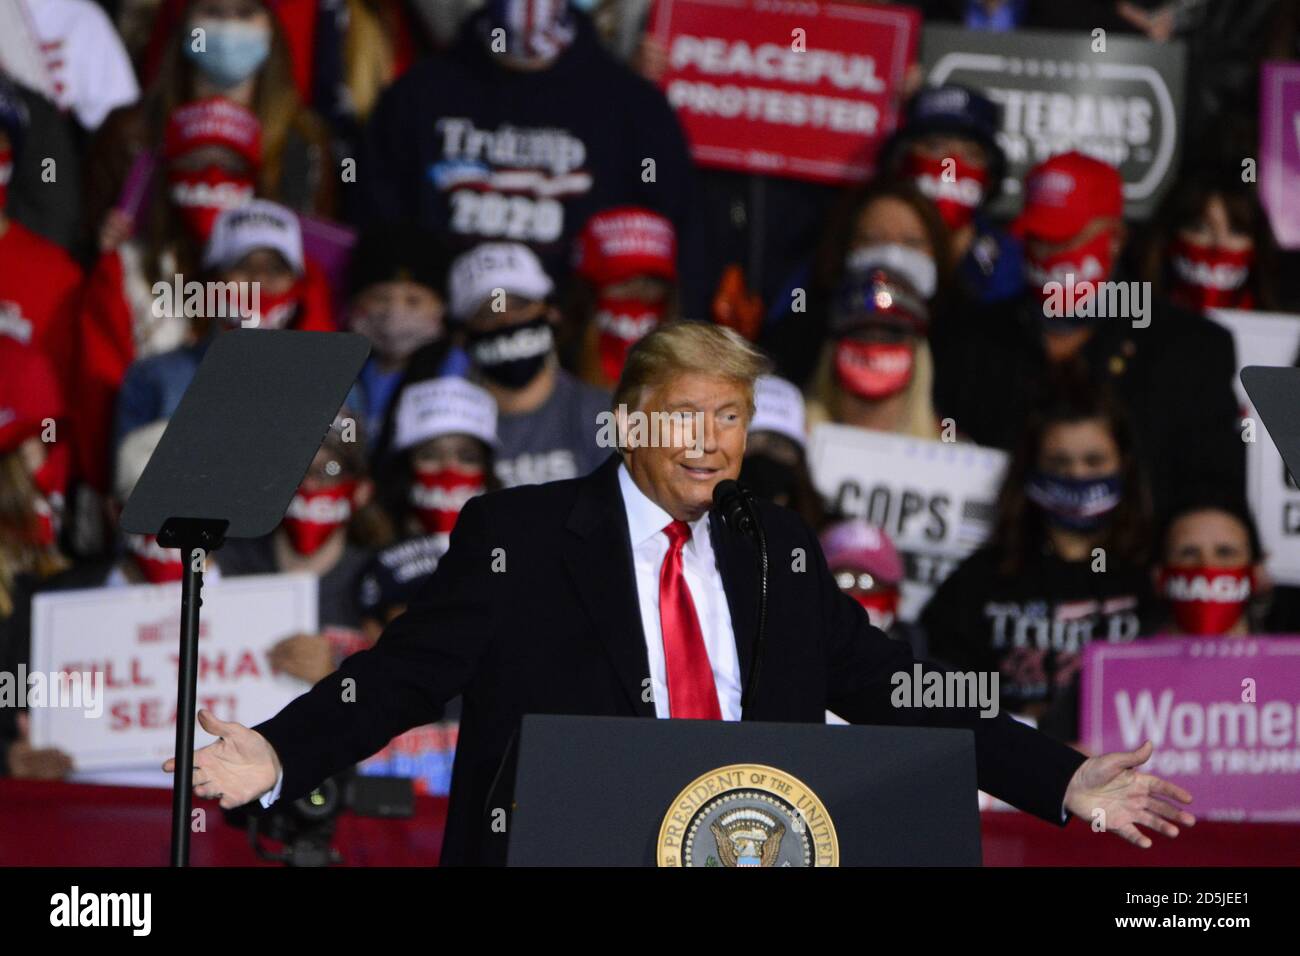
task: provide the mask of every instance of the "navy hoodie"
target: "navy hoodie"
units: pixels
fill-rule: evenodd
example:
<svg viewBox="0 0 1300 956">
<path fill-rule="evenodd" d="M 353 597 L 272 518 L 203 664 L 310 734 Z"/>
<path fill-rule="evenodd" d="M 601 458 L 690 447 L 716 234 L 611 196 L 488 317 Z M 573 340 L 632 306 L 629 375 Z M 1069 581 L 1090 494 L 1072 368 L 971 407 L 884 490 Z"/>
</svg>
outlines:
<svg viewBox="0 0 1300 956">
<path fill-rule="evenodd" d="M 545 71 L 525 72 L 504 67 L 481 39 L 482 14 L 471 17 L 449 51 L 418 63 L 384 93 L 370 119 L 357 172 L 361 216 L 382 223 L 417 217 L 420 224 L 447 238 L 456 250 L 484 241 L 521 241 L 532 247 L 557 283 L 570 271 L 574 238 L 591 214 L 616 205 L 632 204 L 650 207 L 672 219 L 681 239 L 690 203 L 691 175 L 688 149 L 673 111 L 660 91 L 603 50 L 588 18 L 577 13 L 574 42 Z M 654 182 L 642 179 L 647 159 L 654 160 Z"/>
</svg>

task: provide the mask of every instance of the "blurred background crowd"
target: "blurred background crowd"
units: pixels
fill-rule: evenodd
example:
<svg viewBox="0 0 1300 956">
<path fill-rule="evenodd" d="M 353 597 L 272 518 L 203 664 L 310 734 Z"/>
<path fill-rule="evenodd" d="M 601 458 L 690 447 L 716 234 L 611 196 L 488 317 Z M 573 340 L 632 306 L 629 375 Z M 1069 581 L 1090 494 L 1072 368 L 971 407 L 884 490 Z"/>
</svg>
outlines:
<svg viewBox="0 0 1300 956">
<path fill-rule="evenodd" d="M 998 138 L 1001 106 L 972 88 L 925 85 L 914 70 L 898 92 L 900 114 L 866 181 L 851 188 L 699 165 L 660 86 L 668 52 L 647 30 L 650 0 L 12 0 L 0 4 L 0 659 L 10 672 L 29 657 L 33 594 L 178 581 L 182 557 L 115 522 L 213 337 L 232 327 L 357 331 L 373 349 L 341 415 L 278 529 L 262 541 L 230 541 L 211 557 L 209 579 L 305 571 L 319 578 L 318 632 L 286 635 L 269 652 L 276 669 L 312 683 L 376 637 L 435 569 L 464 501 L 493 489 L 585 475 L 607 457 L 596 430 L 629 348 L 659 322 L 721 322 L 760 343 L 779 373 L 761 382 L 741 481 L 818 527 L 835 578 L 892 637 L 952 666 L 1000 672 L 1003 704 L 1064 741 L 1078 741 L 1078 667 L 1089 641 L 1129 642 L 1153 635 L 1300 634 L 1300 607 L 1270 578 L 1244 484 L 1246 455 L 1233 339 L 1205 310 L 1300 311 L 1300 288 L 1241 164 L 1257 153 L 1259 62 L 1297 57 L 1300 3 L 939 0 L 915 3 L 924 20 L 978 31 L 1093 30 L 1187 49 L 1182 168 L 1149 221 L 1126 221 L 1120 173 L 1084 152 L 1063 152 L 1030 169 L 1014 219 L 991 214 L 1008 162 Z M 815 472 L 809 436 L 823 424 L 1005 452 L 1006 464 L 983 542 L 945 572 L 918 613 L 899 613 L 903 581 L 917 569 L 883 523 L 843 507 Z M 1063 274 L 1150 283 L 1150 323 L 1047 315 L 1045 284 Z M 61 778 L 75 769 L 67 753 L 30 744 L 24 714 L 0 709 L 0 775 Z M 177 280 L 258 284 L 252 318 L 184 306 Z M 447 770 L 424 771 L 426 786 L 439 790 Z M 439 741 L 454 746 L 454 707 Z"/>
</svg>

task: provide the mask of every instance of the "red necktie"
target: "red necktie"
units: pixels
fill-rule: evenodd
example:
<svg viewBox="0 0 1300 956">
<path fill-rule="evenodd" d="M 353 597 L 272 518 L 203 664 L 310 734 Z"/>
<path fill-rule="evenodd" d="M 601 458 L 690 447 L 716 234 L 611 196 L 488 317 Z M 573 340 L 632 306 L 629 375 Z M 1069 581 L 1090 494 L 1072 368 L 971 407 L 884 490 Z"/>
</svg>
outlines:
<svg viewBox="0 0 1300 956">
<path fill-rule="evenodd" d="M 698 617 L 683 571 L 682 550 L 692 531 L 684 521 L 674 521 L 663 530 L 669 539 L 669 547 L 661 569 L 659 608 L 666 667 L 670 716 L 674 718 L 707 719 L 722 719 L 713 674 Z"/>
</svg>

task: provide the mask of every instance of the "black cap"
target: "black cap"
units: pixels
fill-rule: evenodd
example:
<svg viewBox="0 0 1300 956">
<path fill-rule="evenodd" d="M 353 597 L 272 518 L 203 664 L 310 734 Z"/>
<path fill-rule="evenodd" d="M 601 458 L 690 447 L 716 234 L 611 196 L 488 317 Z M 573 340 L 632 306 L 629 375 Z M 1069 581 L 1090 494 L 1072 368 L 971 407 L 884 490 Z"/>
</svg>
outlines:
<svg viewBox="0 0 1300 956">
<path fill-rule="evenodd" d="M 445 286 L 450 257 L 444 244 L 436 236 L 412 223 L 395 223 L 367 229 L 362 233 L 353 249 L 349 265 L 349 292 L 354 295 L 371 285 L 385 282 L 407 280 L 426 286 L 445 298 Z"/>
</svg>

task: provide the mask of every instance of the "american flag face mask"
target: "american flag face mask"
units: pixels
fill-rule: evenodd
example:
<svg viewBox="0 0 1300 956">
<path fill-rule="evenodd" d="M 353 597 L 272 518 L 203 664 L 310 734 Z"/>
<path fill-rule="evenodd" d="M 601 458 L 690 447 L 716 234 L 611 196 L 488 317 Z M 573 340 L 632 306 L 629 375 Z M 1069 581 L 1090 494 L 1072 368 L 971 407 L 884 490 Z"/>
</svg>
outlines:
<svg viewBox="0 0 1300 956">
<path fill-rule="evenodd" d="M 492 43 L 496 29 L 504 30 L 506 47 L 505 52 L 513 56 L 530 59 L 548 59 L 559 54 L 569 45 L 574 35 L 573 19 L 567 0 L 488 0 L 485 6 L 489 49 L 494 49 Z"/>
</svg>

